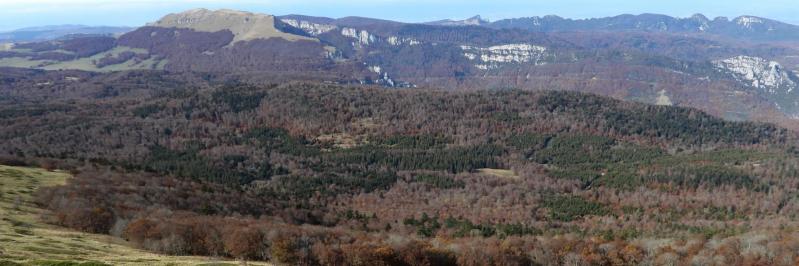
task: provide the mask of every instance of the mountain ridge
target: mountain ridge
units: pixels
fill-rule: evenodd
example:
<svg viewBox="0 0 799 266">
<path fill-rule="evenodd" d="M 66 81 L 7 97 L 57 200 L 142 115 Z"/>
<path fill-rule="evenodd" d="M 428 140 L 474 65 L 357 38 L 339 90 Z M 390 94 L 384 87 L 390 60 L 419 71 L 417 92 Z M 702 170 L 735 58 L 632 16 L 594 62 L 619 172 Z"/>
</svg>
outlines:
<svg viewBox="0 0 799 266">
<path fill-rule="evenodd" d="M 502 29 L 513 28 L 544 32 L 575 31 L 635 31 L 685 33 L 704 33 L 728 37 L 743 38 L 758 41 L 781 41 L 788 40 L 795 41 L 799 40 L 799 26 L 771 19 L 761 17 L 746 15 L 739 16 L 731 20 L 726 17 L 717 17 L 711 20 L 702 14 L 696 14 L 690 17 L 682 18 L 659 14 L 644 13 L 639 15 L 625 14 L 609 17 L 581 19 L 573 19 L 550 15 L 542 17 L 538 16 L 497 20 L 487 26 L 493 28 Z"/>
</svg>

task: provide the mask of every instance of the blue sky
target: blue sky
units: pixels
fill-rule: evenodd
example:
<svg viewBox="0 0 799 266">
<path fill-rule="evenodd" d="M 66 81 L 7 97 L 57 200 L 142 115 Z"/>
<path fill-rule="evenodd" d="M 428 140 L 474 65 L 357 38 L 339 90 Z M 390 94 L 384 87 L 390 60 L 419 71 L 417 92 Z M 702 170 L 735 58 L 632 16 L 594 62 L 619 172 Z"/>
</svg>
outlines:
<svg viewBox="0 0 799 266">
<path fill-rule="evenodd" d="M 354 16 L 364 16 L 410 22 L 417 22 L 451 18 L 464 18 L 479 14 L 491 20 L 507 18 L 554 14 L 572 18 L 584 18 L 610 16 L 625 13 L 658 13 L 682 17 L 686 17 L 696 13 L 703 13 L 709 17 L 749 15 L 761 16 L 799 24 L 799 0 L 506 0 L 479 1 L 475 0 L 355 0 L 344 1 L 322 0 L 227 0 L 21 0 L 0 0 L 0 31 L 32 26 L 65 24 L 108 25 L 139 26 L 172 12 L 201 7 L 214 9 L 227 8 L 279 15 L 298 14 L 333 17 Z"/>
</svg>

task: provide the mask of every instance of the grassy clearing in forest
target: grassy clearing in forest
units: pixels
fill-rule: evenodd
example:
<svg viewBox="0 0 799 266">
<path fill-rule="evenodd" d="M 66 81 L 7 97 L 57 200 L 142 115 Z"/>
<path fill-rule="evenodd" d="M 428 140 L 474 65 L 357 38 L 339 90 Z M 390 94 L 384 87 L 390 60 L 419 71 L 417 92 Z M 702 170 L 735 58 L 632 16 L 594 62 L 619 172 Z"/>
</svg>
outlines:
<svg viewBox="0 0 799 266">
<path fill-rule="evenodd" d="M 491 175 L 499 177 L 514 179 L 518 179 L 519 177 L 514 171 L 505 169 L 504 169 L 503 169 L 481 168 L 483 169 L 478 169 L 478 172 L 482 174 Z"/>
</svg>

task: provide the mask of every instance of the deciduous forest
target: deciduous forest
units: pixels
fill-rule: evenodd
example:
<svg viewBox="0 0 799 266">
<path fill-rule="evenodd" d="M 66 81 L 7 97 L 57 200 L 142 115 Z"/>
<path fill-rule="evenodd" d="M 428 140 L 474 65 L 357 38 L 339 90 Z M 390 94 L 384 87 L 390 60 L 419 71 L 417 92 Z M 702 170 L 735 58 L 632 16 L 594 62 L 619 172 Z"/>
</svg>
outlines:
<svg viewBox="0 0 799 266">
<path fill-rule="evenodd" d="M 13 86 L 1 95 L 0 113 L 0 163 L 69 170 L 74 176 L 64 185 L 37 190 L 36 203 L 52 212 L 42 220 L 82 231 L 120 236 L 139 248 L 172 255 L 203 255 L 295 265 L 559 265 L 713 264 L 792 265 L 799 261 L 796 214 L 799 209 L 799 152 L 796 133 L 771 124 L 725 121 L 691 108 L 645 105 L 574 92 L 506 90 L 446 91 L 431 89 L 390 89 L 365 86 L 344 86 L 311 82 L 237 83 L 223 77 L 158 75 L 146 71 L 99 75 L 64 71 L 3 76 Z M 48 90 L 34 85 L 39 78 L 70 74 L 86 81 L 58 84 Z"/>
</svg>

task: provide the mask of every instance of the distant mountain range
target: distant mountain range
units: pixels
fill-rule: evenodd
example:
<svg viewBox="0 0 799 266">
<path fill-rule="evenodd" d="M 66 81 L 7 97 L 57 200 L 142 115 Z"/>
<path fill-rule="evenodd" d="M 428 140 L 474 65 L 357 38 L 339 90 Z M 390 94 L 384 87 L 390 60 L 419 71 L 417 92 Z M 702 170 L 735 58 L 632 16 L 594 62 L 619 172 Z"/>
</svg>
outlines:
<svg viewBox="0 0 799 266">
<path fill-rule="evenodd" d="M 724 17 L 718 17 L 711 20 L 700 13 L 688 18 L 676 18 L 664 15 L 654 14 L 642 14 L 640 15 L 622 15 L 613 17 L 575 20 L 562 18 L 557 16 L 533 17 L 500 20 L 486 25 L 493 28 L 504 29 L 510 28 L 530 30 L 540 32 L 591 31 L 635 31 L 681 33 L 704 33 L 728 37 L 762 41 L 799 41 L 799 26 L 759 17 L 751 16 L 741 16 L 730 20 Z"/>
<path fill-rule="evenodd" d="M 448 26 L 480 26 L 489 25 L 490 22 L 481 18 L 481 16 L 477 15 L 468 19 L 460 20 L 453 20 L 449 19 L 437 21 L 430 22 L 424 23 L 429 25 Z"/>
<path fill-rule="evenodd" d="M 136 28 L 130 27 L 94 26 L 77 25 L 54 25 L 48 26 L 23 28 L 7 32 L 0 32 L 0 42 L 20 42 L 43 41 L 52 40 L 72 35 L 118 35 L 132 30 Z"/>
<path fill-rule="evenodd" d="M 0 47 L 0 66 L 32 68 L 48 70 L 75 69 L 96 72 L 111 72 L 137 70 L 204 73 L 214 76 L 231 76 L 249 82 L 273 82 L 283 80 L 315 80 L 333 83 L 378 85 L 388 87 L 433 87 L 450 89 L 505 88 L 572 90 L 611 96 L 620 99 L 655 104 L 695 107 L 727 119 L 777 122 L 785 126 L 799 128 L 799 27 L 759 17 L 743 16 L 731 20 L 724 18 L 708 19 L 700 14 L 685 19 L 651 14 L 620 16 L 596 19 L 574 20 L 552 16 L 511 19 L 489 22 L 478 16 L 463 20 L 447 20 L 416 24 L 361 17 L 330 18 L 299 15 L 276 16 L 239 11 L 195 9 L 166 16 L 159 20 L 116 37 L 95 35 L 38 42 L 21 43 Z"/>
<path fill-rule="evenodd" d="M 725 17 L 718 17 L 712 20 L 701 14 L 696 14 L 688 18 L 679 18 L 657 14 L 648 14 L 634 15 L 626 14 L 612 17 L 585 19 L 569 19 L 553 15 L 506 19 L 490 22 L 483 19 L 479 15 L 463 20 L 443 20 L 424 23 L 429 25 L 446 26 L 483 26 L 498 29 L 522 29 L 537 32 L 635 32 L 688 33 L 700 33 L 758 41 L 799 41 L 799 26 L 765 18 L 752 16 L 741 16 L 731 20 Z"/>
</svg>

